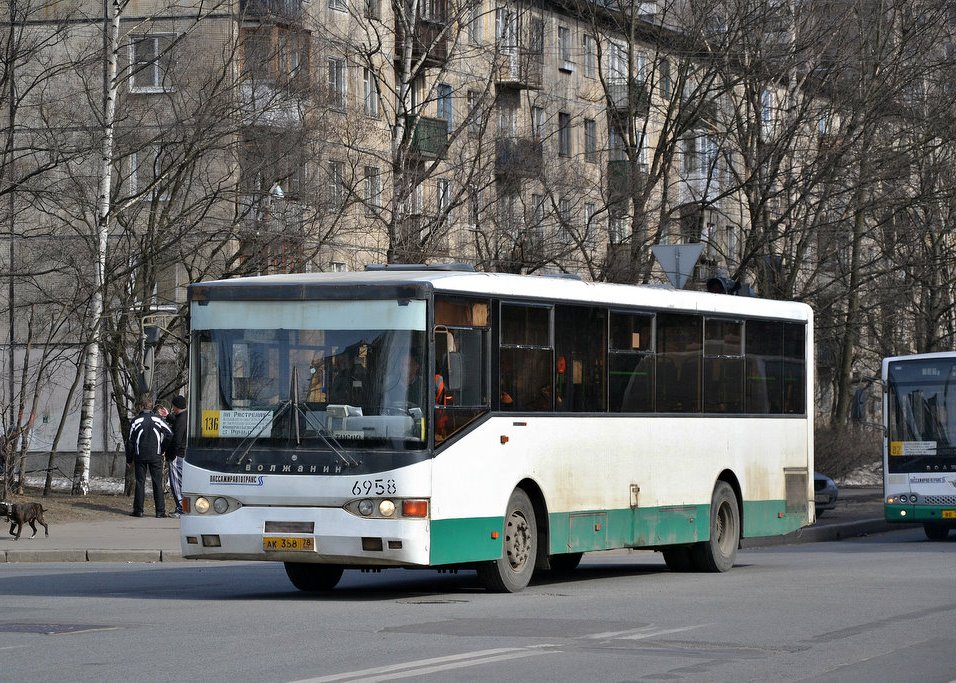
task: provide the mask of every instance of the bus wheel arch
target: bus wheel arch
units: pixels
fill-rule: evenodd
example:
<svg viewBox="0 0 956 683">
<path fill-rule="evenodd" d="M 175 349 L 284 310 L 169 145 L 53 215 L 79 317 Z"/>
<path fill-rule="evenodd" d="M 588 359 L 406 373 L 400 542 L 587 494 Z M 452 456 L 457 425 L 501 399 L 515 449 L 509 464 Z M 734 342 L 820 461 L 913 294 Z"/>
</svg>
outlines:
<svg viewBox="0 0 956 683">
<path fill-rule="evenodd" d="M 719 478 L 714 486 L 710 508 L 708 539 L 694 544 L 691 548 L 691 558 L 698 571 L 713 572 L 726 572 L 733 566 L 742 535 L 742 519 L 739 489 L 735 489 L 732 483 L 723 478 Z"/>
<path fill-rule="evenodd" d="M 537 495 L 538 505 L 534 502 L 535 496 L 530 495 L 520 483 L 511 494 L 505 512 L 503 530 L 502 556 L 496 560 L 481 563 L 476 567 L 479 580 L 486 589 L 493 592 L 518 592 L 527 586 L 533 575 L 541 543 L 538 518 L 543 505 L 543 499 Z"/>
</svg>

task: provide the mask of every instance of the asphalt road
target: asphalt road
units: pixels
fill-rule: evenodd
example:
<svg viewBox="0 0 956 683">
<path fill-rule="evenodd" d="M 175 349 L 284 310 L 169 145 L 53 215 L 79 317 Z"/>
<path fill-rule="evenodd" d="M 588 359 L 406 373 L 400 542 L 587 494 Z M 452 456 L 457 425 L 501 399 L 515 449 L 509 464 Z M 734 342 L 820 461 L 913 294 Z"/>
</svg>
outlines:
<svg viewBox="0 0 956 683">
<path fill-rule="evenodd" d="M 22 681 L 128 681 L 132 675 L 149 681 L 216 680 L 245 681 L 492 681 L 893 681 L 950 682 L 956 679 L 956 598 L 952 597 L 956 535 L 944 544 L 926 541 L 920 529 L 904 529 L 837 542 L 803 543 L 741 550 L 736 568 L 725 574 L 685 574 L 668 572 L 657 552 L 620 552 L 588 555 L 569 581 L 535 583 L 515 596 L 482 592 L 472 571 L 453 574 L 391 570 L 374 575 L 348 571 L 338 589 L 324 596 L 308 596 L 292 589 L 280 565 L 252 563 L 0 563 L 0 679 Z"/>
</svg>

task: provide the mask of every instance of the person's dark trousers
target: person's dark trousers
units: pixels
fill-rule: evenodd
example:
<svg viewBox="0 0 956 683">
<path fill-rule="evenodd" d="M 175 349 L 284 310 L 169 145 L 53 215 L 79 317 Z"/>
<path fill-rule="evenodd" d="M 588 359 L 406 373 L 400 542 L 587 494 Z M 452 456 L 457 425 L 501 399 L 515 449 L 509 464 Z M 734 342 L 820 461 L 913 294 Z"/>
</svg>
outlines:
<svg viewBox="0 0 956 683">
<path fill-rule="evenodd" d="M 133 509 L 133 515 L 140 515 L 144 512 L 145 494 L 145 485 L 147 474 L 151 480 L 156 516 L 165 516 L 165 500 L 163 490 L 163 462 L 161 458 L 145 461 L 141 460 L 135 460 L 135 485 Z"/>
</svg>

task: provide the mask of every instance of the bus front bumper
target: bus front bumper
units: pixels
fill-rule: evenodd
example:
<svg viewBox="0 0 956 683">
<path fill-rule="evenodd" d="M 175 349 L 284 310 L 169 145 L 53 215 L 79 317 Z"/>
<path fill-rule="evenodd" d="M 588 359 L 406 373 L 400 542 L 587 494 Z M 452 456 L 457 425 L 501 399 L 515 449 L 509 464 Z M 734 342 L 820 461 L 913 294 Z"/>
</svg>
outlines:
<svg viewBox="0 0 956 683">
<path fill-rule="evenodd" d="M 181 544 L 183 557 L 191 559 L 309 562 L 355 566 L 428 566 L 429 521 L 425 519 L 398 519 L 360 518 L 340 508 L 294 508 L 245 506 L 225 514 L 185 514 L 180 519 Z"/>
<path fill-rule="evenodd" d="M 913 523 L 936 522 L 948 523 L 956 527 L 956 506 L 915 505 L 911 504 L 884 504 L 885 520 L 891 522 Z"/>
</svg>

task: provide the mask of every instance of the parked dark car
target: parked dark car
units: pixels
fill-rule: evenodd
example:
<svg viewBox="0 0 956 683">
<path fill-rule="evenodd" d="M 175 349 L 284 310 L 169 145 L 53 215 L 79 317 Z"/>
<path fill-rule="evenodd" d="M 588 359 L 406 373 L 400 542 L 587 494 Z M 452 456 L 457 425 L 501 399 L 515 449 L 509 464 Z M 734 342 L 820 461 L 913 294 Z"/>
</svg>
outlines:
<svg viewBox="0 0 956 683">
<path fill-rule="evenodd" d="M 836 484 L 831 478 L 819 472 L 814 472 L 814 479 L 815 505 L 816 517 L 818 518 L 822 516 L 826 510 L 831 510 L 835 508 L 839 492 Z"/>
</svg>

